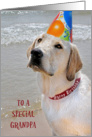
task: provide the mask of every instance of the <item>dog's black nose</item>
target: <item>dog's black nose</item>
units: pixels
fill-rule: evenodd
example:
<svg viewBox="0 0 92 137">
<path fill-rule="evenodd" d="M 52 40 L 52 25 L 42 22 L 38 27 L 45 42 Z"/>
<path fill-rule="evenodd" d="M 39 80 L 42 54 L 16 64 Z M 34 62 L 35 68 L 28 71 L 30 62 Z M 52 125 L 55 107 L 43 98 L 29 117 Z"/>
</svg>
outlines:
<svg viewBox="0 0 92 137">
<path fill-rule="evenodd" d="M 34 57 L 41 58 L 43 55 L 42 51 L 40 49 L 36 48 L 31 51 L 31 55 Z"/>
</svg>

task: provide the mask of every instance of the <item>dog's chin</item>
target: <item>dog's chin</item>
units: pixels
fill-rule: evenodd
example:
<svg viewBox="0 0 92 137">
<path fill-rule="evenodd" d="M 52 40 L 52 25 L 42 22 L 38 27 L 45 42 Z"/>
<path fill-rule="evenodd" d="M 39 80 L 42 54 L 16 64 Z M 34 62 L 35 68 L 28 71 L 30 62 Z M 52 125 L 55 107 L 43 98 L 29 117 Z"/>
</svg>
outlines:
<svg viewBox="0 0 92 137">
<path fill-rule="evenodd" d="M 29 67 L 33 69 L 33 70 L 38 72 L 43 73 L 49 76 L 53 76 L 55 74 L 49 73 L 44 69 L 40 66 L 36 65 L 28 64 L 27 67 Z"/>
</svg>

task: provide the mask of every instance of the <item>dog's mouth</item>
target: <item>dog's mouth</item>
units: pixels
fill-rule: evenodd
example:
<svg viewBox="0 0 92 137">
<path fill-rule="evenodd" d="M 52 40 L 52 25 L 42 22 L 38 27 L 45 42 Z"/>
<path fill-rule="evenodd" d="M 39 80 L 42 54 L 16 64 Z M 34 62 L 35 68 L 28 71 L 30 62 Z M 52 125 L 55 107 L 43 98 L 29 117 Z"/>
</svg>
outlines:
<svg viewBox="0 0 92 137">
<path fill-rule="evenodd" d="M 41 68 L 41 67 L 35 64 L 34 65 L 32 64 L 28 64 L 27 67 L 29 67 L 33 69 L 35 71 L 36 71 L 40 72 Z"/>
<path fill-rule="evenodd" d="M 27 67 L 31 68 L 35 71 L 42 72 L 40 73 L 45 73 L 46 75 L 53 76 L 55 74 L 48 73 L 42 66 L 42 65 L 32 61 L 30 61 L 27 66 Z"/>
<path fill-rule="evenodd" d="M 41 61 L 37 59 L 31 59 L 28 64 L 28 65 L 26 66 L 31 68 L 35 71 L 40 71 L 41 69 Z"/>
</svg>

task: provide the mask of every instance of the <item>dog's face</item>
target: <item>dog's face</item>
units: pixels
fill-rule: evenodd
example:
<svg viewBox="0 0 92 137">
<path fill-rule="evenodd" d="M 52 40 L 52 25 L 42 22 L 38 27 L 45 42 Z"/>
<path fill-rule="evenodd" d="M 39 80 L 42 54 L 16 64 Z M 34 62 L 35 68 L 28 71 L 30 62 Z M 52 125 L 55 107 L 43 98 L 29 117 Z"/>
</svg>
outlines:
<svg viewBox="0 0 92 137">
<path fill-rule="evenodd" d="M 52 76 L 57 72 L 64 73 L 62 72 L 66 71 L 66 73 L 70 72 L 72 70 L 69 70 L 70 62 L 72 61 L 69 61 L 71 54 L 72 54 L 71 51 L 73 51 L 71 47 L 71 44 L 68 42 L 61 40 L 61 39 L 48 34 L 44 34 L 40 36 L 39 36 L 28 49 L 27 52 L 27 56 L 29 59 L 28 67 L 31 67 L 33 70 L 41 72 L 46 74 L 50 76 Z M 78 70 L 76 67 L 76 73 L 81 67 L 81 63 L 80 58 L 78 59 L 80 62 L 78 66 Z M 74 76 L 69 76 L 71 77 L 70 79 L 72 80 Z M 79 57 L 79 55 L 77 52 L 76 55 L 77 53 Z M 77 59 L 77 54 L 76 57 Z M 69 80 L 68 76 L 67 77 Z M 69 74 L 65 74 L 67 75 Z M 74 61 L 75 63 L 75 60 Z"/>
<path fill-rule="evenodd" d="M 43 35 L 37 38 L 28 50 L 27 52 L 29 60 L 29 62 L 28 66 L 34 69 L 35 70 L 39 71 L 43 71 L 49 75 L 53 76 L 55 72 L 59 70 L 57 69 L 61 69 L 62 72 L 65 68 L 69 58 L 70 52 L 70 45 L 66 42 L 62 43 L 62 41 L 58 38 L 55 37 L 51 35 L 45 34 L 43 34 Z"/>
</svg>

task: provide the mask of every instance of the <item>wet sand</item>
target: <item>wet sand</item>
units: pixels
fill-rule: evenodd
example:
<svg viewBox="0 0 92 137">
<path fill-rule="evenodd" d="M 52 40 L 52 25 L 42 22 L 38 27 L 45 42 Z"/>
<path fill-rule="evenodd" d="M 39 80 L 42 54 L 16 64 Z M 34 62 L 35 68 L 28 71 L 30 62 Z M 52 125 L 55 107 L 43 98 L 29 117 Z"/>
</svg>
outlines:
<svg viewBox="0 0 92 137">
<path fill-rule="evenodd" d="M 19 118 L 19 117 L 15 119 L 11 118 L 3 119 L 3 123 L 4 127 L 2 128 L 1 129 L 1 136 L 50 136 L 52 135 L 51 130 L 51 128 L 50 128 L 43 112 L 44 111 L 40 111 L 35 117 L 31 118 L 27 117 L 29 118 L 26 118 L 22 117 L 24 118 Z M 11 121 L 15 122 L 19 122 L 19 121 L 23 122 L 28 121 L 34 121 L 36 124 L 36 128 L 20 128 L 19 130 L 15 128 L 11 128 L 10 125 Z"/>
</svg>

